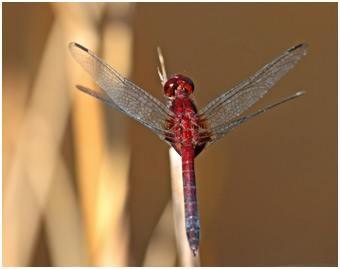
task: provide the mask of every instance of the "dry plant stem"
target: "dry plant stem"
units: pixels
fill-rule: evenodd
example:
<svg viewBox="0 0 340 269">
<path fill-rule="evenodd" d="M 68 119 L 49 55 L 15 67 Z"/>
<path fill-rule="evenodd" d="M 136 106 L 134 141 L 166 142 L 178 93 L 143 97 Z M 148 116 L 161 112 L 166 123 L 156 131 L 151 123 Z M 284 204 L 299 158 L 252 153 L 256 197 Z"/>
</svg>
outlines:
<svg viewBox="0 0 340 269">
<path fill-rule="evenodd" d="M 160 47 L 157 47 L 157 50 L 159 59 L 161 66 L 161 71 L 158 67 L 158 72 L 161 82 L 162 86 L 164 87 L 164 86 L 167 81 L 167 77 L 166 73 L 164 60 Z"/>
</svg>

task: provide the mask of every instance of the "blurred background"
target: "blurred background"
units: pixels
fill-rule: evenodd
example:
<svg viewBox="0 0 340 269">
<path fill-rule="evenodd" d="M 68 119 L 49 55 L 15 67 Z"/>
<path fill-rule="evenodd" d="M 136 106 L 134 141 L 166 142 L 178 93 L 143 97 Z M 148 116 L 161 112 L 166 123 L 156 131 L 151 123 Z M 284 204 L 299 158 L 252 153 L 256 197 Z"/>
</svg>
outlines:
<svg viewBox="0 0 340 269">
<path fill-rule="evenodd" d="M 201 108 L 224 91 L 242 81 L 294 45 L 307 41 L 310 46 L 307 56 L 262 99 L 245 113 L 249 114 L 302 90 L 306 91 L 305 95 L 263 114 L 240 126 L 196 158 L 196 178 L 202 231 L 200 248 L 201 264 L 205 266 L 337 266 L 337 211 L 337 78 L 338 70 L 337 3 L 35 3 L 3 3 L 3 111 L 3 174 L 3 266 L 179 266 L 173 227 L 168 146 L 147 128 L 89 96 L 77 91 L 74 85 L 81 84 L 90 88 L 97 88 L 68 52 L 68 42 L 77 42 L 95 52 L 119 72 L 163 102 L 162 90 L 156 70 L 158 63 L 156 47 L 162 48 L 168 74 L 183 73 L 195 82 L 197 107 Z"/>
</svg>

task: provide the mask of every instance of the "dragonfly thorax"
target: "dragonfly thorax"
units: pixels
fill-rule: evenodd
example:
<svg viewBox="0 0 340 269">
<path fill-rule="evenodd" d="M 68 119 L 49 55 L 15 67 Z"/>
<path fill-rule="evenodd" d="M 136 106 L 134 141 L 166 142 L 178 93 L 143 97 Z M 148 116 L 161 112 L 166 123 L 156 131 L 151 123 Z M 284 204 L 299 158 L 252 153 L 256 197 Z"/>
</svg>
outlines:
<svg viewBox="0 0 340 269">
<path fill-rule="evenodd" d="M 191 79 L 182 75 L 178 74 L 177 74 L 173 76 L 165 83 L 164 88 L 164 93 L 167 97 L 172 98 L 180 97 L 183 96 L 187 96 L 193 93 L 194 89 L 194 84 Z"/>
</svg>

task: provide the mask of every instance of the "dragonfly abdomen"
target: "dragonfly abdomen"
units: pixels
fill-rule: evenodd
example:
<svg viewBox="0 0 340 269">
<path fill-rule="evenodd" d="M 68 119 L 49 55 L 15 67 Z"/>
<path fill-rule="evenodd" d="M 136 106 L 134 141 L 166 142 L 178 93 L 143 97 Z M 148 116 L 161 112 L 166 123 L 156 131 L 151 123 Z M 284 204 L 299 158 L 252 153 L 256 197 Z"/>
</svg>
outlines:
<svg viewBox="0 0 340 269">
<path fill-rule="evenodd" d="M 194 150 L 193 146 L 189 144 L 190 145 L 182 145 L 182 171 L 184 194 L 185 218 L 186 232 L 190 247 L 195 257 L 199 245 L 200 237 L 200 226 L 198 210 L 196 194 L 196 188 L 194 166 Z"/>
</svg>

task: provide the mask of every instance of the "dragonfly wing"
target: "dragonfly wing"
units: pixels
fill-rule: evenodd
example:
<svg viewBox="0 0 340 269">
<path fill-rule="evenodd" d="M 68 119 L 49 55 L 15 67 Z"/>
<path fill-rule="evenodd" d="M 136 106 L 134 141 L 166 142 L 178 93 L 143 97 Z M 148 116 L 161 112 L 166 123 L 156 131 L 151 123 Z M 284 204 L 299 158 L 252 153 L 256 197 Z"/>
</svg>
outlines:
<svg viewBox="0 0 340 269">
<path fill-rule="evenodd" d="M 291 96 L 276 103 L 258 111 L 252 114 L 227 123 L 221 125 L 201 133 L 201 139 L 208 141 L 205 146 L 206 149 L 208 147 L 214 143 L 220 138 L 231 131 L 242 123 L 264 112 L 281 104 L 285 102 L 293 99 L 300 96 L 306 92 L 297 92 L 297 93 Z"/>
<path fill-rule="evenodd" d="M 88 88 L 80 85 L 76 85 L 76 87 L 77 89 L 90 95 L 101 101 L 110 106 L 124 113 L 124 112 L 117 104 L 113 102 L 113 100 L 106 96 Z"/>
<path fill-rule="evenodd" d="M 166 137 L 165 133 L 171 133 L 170 131 L 165 129 L 167 123 L 172 113 L 166 106 L 157 99 L 127 79 L 121 75 L 109 65 L 90 50 L 76 43 L 70 43 L 69 48 L 72 55 L 101 88 L 104 90 L 108 97 L 96 92 L 81 86 L 76 87 L 124 113 L 148 127 L 163 139 Z"/>
<path fill-rule="evenodd" d="M 201 110 L 198 113 L 202 121 L 206 121 L 208 123 L 208 127 L 213 129 L 218 126 L 223 125 L 239 115 L 245 111 L 266 94 L 269 89 L 277 82 L 305 55 L 309 45 L 304 43 L 296 46 L 290 49 L 277 58 L 250 77 L 236 86 L 228 90 L 209 103 Z"/>
</svg>

